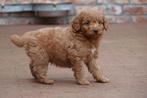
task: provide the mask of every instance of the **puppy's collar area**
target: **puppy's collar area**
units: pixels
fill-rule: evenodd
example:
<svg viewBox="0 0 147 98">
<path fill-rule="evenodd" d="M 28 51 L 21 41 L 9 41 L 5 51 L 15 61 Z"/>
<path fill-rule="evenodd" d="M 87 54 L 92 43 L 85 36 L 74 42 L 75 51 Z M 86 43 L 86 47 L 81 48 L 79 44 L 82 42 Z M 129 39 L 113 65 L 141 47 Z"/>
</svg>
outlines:
<svg viewBox="0 0 147 98">
<path fill-rule="evenodd" d="M 73 36 L 79 40 L 82 41 L 87 41 L 87 38 L 80 33 L 73 33 Z"/>
<path fill-rule="evenodd" d="M 94 41 L 100 38 L 98 37 L 90 38 L 90 35 L 89 37 L 85 35 L 81 32 L 77 32 L 79 33 L 72 33 L 73 36 L 79 40 L 84 41 L 90 41 L 88 42 Z M 101 34 L 100 33 L 100 35 L 101 35 Z"/>
</svg>

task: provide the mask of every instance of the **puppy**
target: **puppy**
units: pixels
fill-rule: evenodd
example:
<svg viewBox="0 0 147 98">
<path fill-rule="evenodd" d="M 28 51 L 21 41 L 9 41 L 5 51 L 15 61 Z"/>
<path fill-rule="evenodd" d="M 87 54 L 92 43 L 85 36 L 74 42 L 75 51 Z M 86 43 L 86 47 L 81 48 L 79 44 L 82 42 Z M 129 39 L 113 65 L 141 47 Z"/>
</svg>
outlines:
<svg viewBox="0 0 147 98">
<path fill-rule="evenodd" d="M 31 73 L 38 82 L 46 84 L 52 84 L 55 82 L 54 81 L 47 78 L 48 63 L 49 64 L 50 63 L 57 66 L 62 67 L 67 67 L 72 69 L 73 71 L 78 84 L 85 85 L 89 84 L 89 81 L 86 80 L 83 66 L 87 66 L 87 67 L 89 71 L 93 76 L 97 83 L 98 82 L 105 83 L 109 81 L 106 77 L 104 77 L 97 63 L 98 57 L 98 52 L 99 44 L 105 30 L 107 30 L 107 23 L 105 17 L 102 15 L 97 14 L 97 11 L 92 10 L 90 11 L 83 11 L 76 16 L 74 18 L 69 26 L 65 28 L 61 27 L 49 28 L 45 28 L 34 31 L 27 32 L 23 35 L 21 36 L 16 35 L 12 35 L 10 39 L 16 46 L 20 47 L 24 47 L 27 54 L 30 58 L 31 59 L 30 66 Z"/>
</svg>

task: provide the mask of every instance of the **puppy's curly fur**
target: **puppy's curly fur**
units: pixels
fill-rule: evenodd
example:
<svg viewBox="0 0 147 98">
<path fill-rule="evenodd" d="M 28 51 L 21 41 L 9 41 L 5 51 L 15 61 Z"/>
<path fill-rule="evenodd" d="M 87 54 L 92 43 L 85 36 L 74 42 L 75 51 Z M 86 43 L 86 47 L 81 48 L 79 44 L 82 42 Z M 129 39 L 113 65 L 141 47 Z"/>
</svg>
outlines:
<svg viewBox="0 0 147 98">
<path fill-rule="evenodd" d="M 103 83 L 108 82 L 108 79 L 103 76 L 97 64 L 98 54 L 98 49 L 100 40 L 102 37 L 104 31 L 107 30 L 107 23 L 103 15 L 95 14 L 98 12 L 94 11 L 92 11 L 86 12 L 88 11 L 83 11 L 74 18 L 69 27 L 65 28 L 60 27 L 50 28 L 45 28 L 34 31 L 32 31 L 28 32 L 21 36 L 15 35 L 11 35 L 11 40 L 16 46 L 25 48 L 27 54 L 30 58 L 31 59 L 30 68 L 32 74 L 35 78 L 37 80 L 41 83 L 50 84 L 52 84 L 54 81 L 47 78 L 48 63 L 51 63 L 57 66 L 63 67 L 67 67 L 72 68 L 73 72 L 74 70 L 74 75 L 78 83 L 82 85 L 87 84 L 90 82 L 85 79 L 84 66 L 88 66 L 87 67 L 89 71 L 97 82 L 101 82 Z"/>
</svg>

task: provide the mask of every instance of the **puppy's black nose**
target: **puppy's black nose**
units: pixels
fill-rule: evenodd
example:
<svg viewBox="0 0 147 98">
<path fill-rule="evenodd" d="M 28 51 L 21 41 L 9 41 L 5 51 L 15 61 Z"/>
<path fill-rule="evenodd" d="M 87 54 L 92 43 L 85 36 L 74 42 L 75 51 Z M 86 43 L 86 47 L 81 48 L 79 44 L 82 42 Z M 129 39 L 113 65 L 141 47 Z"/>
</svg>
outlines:
<svg viewBox="0 0 147 98">
<path fill-rule="evenodd" d="M 96 33 L 99 31 L 96 29 L 94 29 L 93 32 Z"/>
</svg>

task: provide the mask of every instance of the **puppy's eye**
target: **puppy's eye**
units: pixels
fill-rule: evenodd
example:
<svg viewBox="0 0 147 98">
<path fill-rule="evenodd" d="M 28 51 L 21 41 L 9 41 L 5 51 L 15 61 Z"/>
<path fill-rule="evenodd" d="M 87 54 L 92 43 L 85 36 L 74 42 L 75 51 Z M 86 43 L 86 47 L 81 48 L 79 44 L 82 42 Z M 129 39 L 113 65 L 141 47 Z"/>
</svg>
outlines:
<svg viewBox="0 0 147 98">
<path fill-rule="evenodd" d="M 84 25 L 89 25 L 90 23 L 90 21 L 86 21 L 85 20 Z"/>
</svg>

